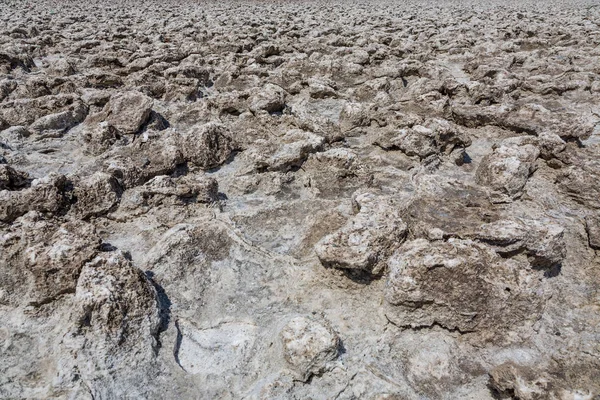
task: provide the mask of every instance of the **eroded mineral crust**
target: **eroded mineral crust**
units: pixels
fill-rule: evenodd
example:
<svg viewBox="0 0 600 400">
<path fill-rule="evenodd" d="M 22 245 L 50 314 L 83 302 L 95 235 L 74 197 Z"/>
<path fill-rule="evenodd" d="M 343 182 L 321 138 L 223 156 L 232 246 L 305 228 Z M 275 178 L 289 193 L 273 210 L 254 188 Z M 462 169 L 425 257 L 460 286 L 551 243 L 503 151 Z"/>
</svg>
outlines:
<svg viewBox="0 0 600 400">
<path fill-rule="evenodd" d="M 502 259 L 486 246 L 468 240 L 428 241 L 423 238 L 403 244 L 388 261 L 390 269 L 386 284 L 385 295 L 386 302 L 393 306 L 388 316 L 394 323 L 415 327 L 439 325 L 445 329 L 462 332 L 485 331 L 500 335 L 507 329 L 514 329 L 518 325 L 537 320 L 540 316 L 545 299 L 543 287 L 536 271 L 531 271 L 526 264 Z"/>
<path fill-rule="evenodd" d="M 374 1 L 197 2 L 190 0 L 0 1 L 0 399 L 170 399 L 597 400 L 600 395 L 600 10 L 593 0 L 456 2 L 378 0 Z"/>
<path fill-rule="evenodd" d="M 314 374 L 320 374 L 324 372 L 326 367 L 326 363 L 333 360 L 337 357 L 340 343 L 339 338 L 335 332 L 329 327 L 323 324 L 318 321 L 303 317 L 296 317 L 291 320 L 283 329 L 280 334 L 283 343 L 285 359 L 292 367 L 298 371 L 303 379 L 307 379 Z"/>
</svg>

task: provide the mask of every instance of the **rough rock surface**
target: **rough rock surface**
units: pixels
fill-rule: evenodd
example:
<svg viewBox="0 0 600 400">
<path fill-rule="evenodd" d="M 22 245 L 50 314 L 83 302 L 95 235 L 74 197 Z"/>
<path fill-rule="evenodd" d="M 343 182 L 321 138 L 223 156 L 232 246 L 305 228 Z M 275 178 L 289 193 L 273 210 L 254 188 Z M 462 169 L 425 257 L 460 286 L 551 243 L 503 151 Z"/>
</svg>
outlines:
<svg viewBox="0 0 600 400">
<path fill-rule="evenodd" d="M 390 269 L 386 284 L 385 298 L 390 307 L 388 318 L 396 324 L 417 327 L 429 327 L 436 325 L 451 331 L 468 332 L 477 331 L 483 339 L 489 334 L 502 334 L 507 329 L 515 330 L 522 324 L 539 319 L 545 299 L 543 287 L 536 271 L 530 271 L 529 266 L 512 260 L 505 261 L 487 246 L 466 240 L 453 239 L 429 242 L 425 239 L 417 239 L 403 245 L 388 261 Z"/>
<path fill-rule="evenodd" d="M 152 107 L 153 101 L 150 97 L 138 92 L 131 91 L 131 92 L 118 93 L 112 96 L 106 107 L 106 112 L 108 116 L 106 120 L 110 126 L 112 126 L 122 133 L 136 133 L 149 117 Z"/>
<path fill-rule="evenodd" d="M 536 2 L 374 1 L 197 2 L 189 0 L 8 1 L 0 2 L 0 399 L 463 399 L 577 400 L 600 399 L 600 6 L 592 0 Z"/>
<path fill-rule="evenodd" d="M 328 327 L 316 321 L 302 317 L 296 317 L 291 320 L 283 329 L 280 334 L 283 344 L 285 358 L 293 368 L 299 372 L 305 381 L 314 374 L 321 374 L 325 371 L 326 363 L 333 360 L 338 356 L 339 344 L 340 344 L 338 336 Z"/>
<path fill-rule="evenodd" d="M 361 270 L 378 275 L 383 271 L 385 261 L 391 254 L 391 249 L 402 242 L 406 233 L 407 227 L 398 213 L 399 205 L 386 199 L 379 199 L 371 193 L 357 195 L 354 200 L 358 213 L 346 225 L 336 232 L 325 237 L 315 245 L 315 252 L 323 265 L 336 268 L 354 270 Z"/>
</svg>

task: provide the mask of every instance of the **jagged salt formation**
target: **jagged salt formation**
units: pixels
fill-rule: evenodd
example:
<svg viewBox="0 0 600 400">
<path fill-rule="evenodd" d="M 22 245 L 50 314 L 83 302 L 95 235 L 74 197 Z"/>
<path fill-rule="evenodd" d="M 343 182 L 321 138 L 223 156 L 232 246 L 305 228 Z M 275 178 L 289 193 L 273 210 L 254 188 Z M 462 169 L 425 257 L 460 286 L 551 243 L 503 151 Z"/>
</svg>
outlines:
<svg viewBox="0 0 600 400">
<path fill-rule="evenodd" d="M 12 1 L 0 3 L 0 398 L 89 399 L 515 399 L 596 400 L 600 394 L 600 104 L 600 8 L 590 0 L 567 3 L 293 2 L 95 1 Z"/>
</svg>

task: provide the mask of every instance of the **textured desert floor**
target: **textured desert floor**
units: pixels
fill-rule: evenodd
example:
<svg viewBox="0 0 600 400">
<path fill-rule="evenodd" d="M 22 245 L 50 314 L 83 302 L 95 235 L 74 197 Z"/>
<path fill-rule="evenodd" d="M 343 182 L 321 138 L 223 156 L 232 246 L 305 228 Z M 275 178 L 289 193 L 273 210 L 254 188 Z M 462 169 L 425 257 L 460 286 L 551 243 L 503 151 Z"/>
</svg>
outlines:
<svg viewBox="0 0 600 400">
<path fill-rule="evenodd" d="M 0 1 L 0 399 L 355 399 L 400 400 L 449 399 L 600 400 L 600 4 L 596 2 L 432 2 L 358 2 L 33 1 Z"/>
</svg>

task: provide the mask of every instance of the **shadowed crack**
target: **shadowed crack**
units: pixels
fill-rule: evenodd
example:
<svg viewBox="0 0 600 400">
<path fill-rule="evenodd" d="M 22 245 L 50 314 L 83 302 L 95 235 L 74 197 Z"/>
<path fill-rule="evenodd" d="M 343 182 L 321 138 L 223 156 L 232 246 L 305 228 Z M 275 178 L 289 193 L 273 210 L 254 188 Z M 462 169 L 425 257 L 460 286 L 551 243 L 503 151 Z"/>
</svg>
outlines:
<svg viewBox="0 0 600 400">
<path fill-rule="evenodd" d="M 429 330 L 435 328 L 433 327 L 438 327 L 448 332 L 455 333 L 463 334 L 472 333 L 476 330 L 462 330 L 456 327 L 454 328 L 450 328 L 443 325 L 436 321 L 429 325 L 421 325 L 413 326 L 409 324 L 403 325 L 398 324 L 394 322 L 386 315 L 385 316 L 388 323 L 402 330 L 409 330 L 416 331 Z"/>
</svg>

